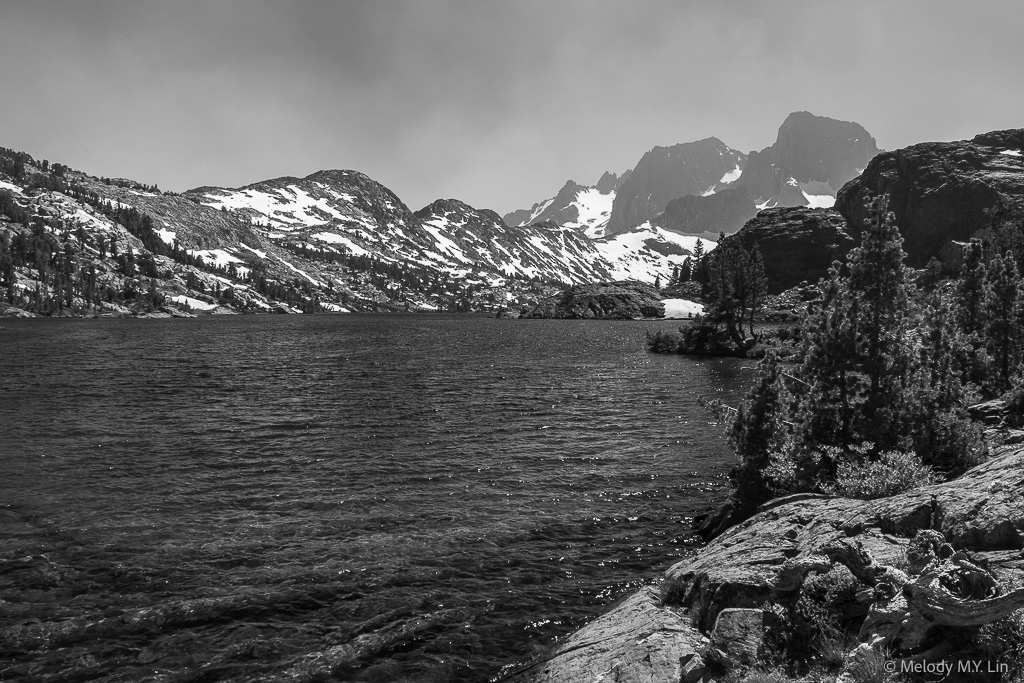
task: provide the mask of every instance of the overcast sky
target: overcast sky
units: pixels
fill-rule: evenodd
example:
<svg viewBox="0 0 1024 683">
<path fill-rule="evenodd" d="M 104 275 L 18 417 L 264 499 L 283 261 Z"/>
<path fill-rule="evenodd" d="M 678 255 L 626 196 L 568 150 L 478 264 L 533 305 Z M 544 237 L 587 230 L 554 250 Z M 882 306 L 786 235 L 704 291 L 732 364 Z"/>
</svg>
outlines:
<svg viewBox="0 0 1024 683">
<path fill-rule="evenodd" d="M 201 185 L 238 186 L 282 175 L 303 176 L 323 168 L 355 168 L 391 188 L 415 211 L 436 198 L 455 198 L 503 213 L 551 197 L 567 179 L 593 185 L 604 171 L 630 169 L 647 149 L 714 136 L 744 152 L 770 145 L 787 113 L 799 110 L 861 123 L 886 150 L 922 141 L 962 139 L 989 130 L 1024 126 L 1024 1 L 995 2 L 826 2 L 597 1 L 519 0 L 461 2 L 444 0 L 285 1 L 0 0 L 0 144 L 97 175 L 126 177 L 178 191 Z"/>
</svg>

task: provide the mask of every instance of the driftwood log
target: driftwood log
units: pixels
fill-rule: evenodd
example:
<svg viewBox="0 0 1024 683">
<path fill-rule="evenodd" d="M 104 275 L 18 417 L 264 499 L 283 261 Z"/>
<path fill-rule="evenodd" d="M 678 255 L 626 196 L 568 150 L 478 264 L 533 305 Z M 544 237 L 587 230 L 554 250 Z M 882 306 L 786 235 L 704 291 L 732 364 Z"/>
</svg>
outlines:
<svg viewBox="0 0 1024 683">
<path fill-rule="evenodd" d="M 916 577 L 909 576 L 901 570 L 877 563 L 859 542 L 837 541 L 822 550 L 830 560 L 846 567 L 857 579 L 873 589 L 875 598 L 859 634 L 861 642 L 873 647 L 889 649 L 902 656 L 917 656 L 939 627 L 972 628 L 1007 617 L 1024 606 L 1024 588 L 1004 592 L 993 575 L 962 552 L 949 553 L 944 543 L 933 537 L 935 532 L 926 531 L 923 538 L 915 538 L 914 548 L 933 548 L 933 556 Z"/>
</svg>

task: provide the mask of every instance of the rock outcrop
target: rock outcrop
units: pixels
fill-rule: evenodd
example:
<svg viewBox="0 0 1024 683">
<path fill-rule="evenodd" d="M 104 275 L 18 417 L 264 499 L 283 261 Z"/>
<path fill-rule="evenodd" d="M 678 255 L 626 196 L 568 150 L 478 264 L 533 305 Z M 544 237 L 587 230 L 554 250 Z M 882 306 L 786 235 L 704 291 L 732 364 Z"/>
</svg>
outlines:
<svg viewBox="0 0 1024 683">
<path fill-rule="evenodd" d="M 607 613 L 562 641 L 549 653 L 534 661 L 509 673 L 507 680 L 511 683 L 580 683 L 594 681 L 646 681 L 652 683 L 667 681 L 682 681 L 692 683 L 699 680 L 704 668 L 700 653 L 707 646 L 707 639 L 690 626 L 688 619 L 681 609 L 665 606 L 653 587 L 646 587 L 616 605 Z"/>
<path fill-rule="evenodd" d="M 990 226 L 995 218 L 1017 221 L 1024 220 L 1024 128 L 981 134 L 968 141 L 923 143 L 875 156 L 860 176 L 842 187 L 838 194 L 835 207 L 850 223 L 855 238 L 865 223 L 867 212 L 865 203 L 884 193 L 889 197 L 889 210 L 893 212 L 902 235 L 909 265 L 922 268 L 932 256 L 938 256 L 950 241 L 966 242 Z"/>
<path fill-rule="evenodd" d="M 512 676 L 515 683 L 592 681 L 615 672 L 617 681 L 694 680 L 752 662 L 760 650 L 777 605 L 796 602 L 808 577 L 842 571 L 860 587 L 847 615 L 860 625 L 861 648 L 874 644 L 886 647 L 896 656 L 927 657 L 963 635 L 961 630 L 1024 608 L 1024 446 L 1005 447 L 958 479 L 874 501 L 799 495 L 767 502 L 756 516 L 729 530 L 694 555 L 667 570 L 658 601 L 647 587 Z M 662 678 L 653 677 L 651 664 L 681 658 L 690 665 L 686 671 L 669 667 L 657 670 Z M 657 653 L 642 645 L 654 640 L 663 644 Z"/>
<path fill-rule="evenodd" d="M 652 222 L 656 226 L 684 234 L 722 233 L 731 234 L 739 230 L 746 222 L 757 214 L 756 206 L 748 191 L 742 188 L 725 190 L 706 196 L 690 195 L 672 200 L 668 204 L 664 212 Z"/>
<path fill-rule="evenodd" d="M 848 233 L 845 219 L 833 210 L 802 207 L 765 209 L 745 224 L 741 230 L 725 239 L 738 241 L 748 250 L 757 245 L 763 255 L 769 292 L 775 294 L 798 285 L 803 281 L 814 282 L 826 275 L 833 261 L 842 258 L 857 243 Z"/>
<path fill-rule="evenodd" d="M 659 292 L 650 285 L 633 281 L 618 282 L 589 285 L 576 285 L 559 296 L 546 300 L 522 316 L 533 318 L 590 319 L 621 319 L 662 318 L 665 314 L 665 308 Z"/>
</svg>

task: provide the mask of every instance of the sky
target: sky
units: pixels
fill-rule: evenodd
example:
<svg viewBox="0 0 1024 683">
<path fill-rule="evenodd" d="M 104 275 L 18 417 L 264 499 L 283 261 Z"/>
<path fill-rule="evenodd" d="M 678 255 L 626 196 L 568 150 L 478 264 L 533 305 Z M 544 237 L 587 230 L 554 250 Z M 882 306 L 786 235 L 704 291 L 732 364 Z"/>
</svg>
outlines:
<svg viewBox="0 0 1024 683">
<path fill-rule="evenodd" d="M 356 169 L 391 188 L 413 211 L 441 197 L 504 213 L 552 197 L 567 180 L 594 185 L 604 171 L 623 172 L 650 149 L 714 136 L 744 152 L 768 147 L 788 113 L 801 110 L 862 124 L 885 150 L 925 141 L 963 139 L 991 130 L 1024 126 L 1024 1 L 885 1 L 483 0 L 367 0 L 363 1 L 175 0 L 0 0 L 0 144 L 99 176 L 124 177 L 178 192 L 205 184 L 234 187 L 282 176 L 304 176 L 321 169 Z"/>
</svg>

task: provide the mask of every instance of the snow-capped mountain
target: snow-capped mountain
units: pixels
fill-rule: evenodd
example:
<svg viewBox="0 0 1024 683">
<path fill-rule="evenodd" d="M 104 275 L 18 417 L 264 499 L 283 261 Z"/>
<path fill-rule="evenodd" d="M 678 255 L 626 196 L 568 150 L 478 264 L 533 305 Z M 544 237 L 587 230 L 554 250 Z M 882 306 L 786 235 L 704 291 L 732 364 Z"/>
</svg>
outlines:
<svg viewBox="0 0 1024 683">
<path fill-rule="evenodd" d="M 335 310 L 494 310 L 507 306 L 523 306 L 566 285 L 632 277 L 651 282 L 667 279 L 673 267 L 688 255 L 693 245 L 669 238 L 648 226 L 627 239 L 594 241 L 577 225 L 561 225 L 548 221 L 510 228 L 496 212 L 476 209 L 456 200 L 438 200 L 414 214 L 391 190 L 356 171 L 321 171 L 303 178 L 283 177 L 238 188 L 200 187 L 181 194 L 168 193 L 128 180 L 101 179 L 60 166 L 34 162 L 27 154 L 0 149 L 0 262 L 17 251 L 15 272 L 0 279 L 9 289 L 9 303 L 45 314 L 68 309 L 124 312 L 178 306 L 195 310 Z M 62 265 L 34 269 L 28 265 L 38 258 L 54 259 L 64 253 Z M 37 232 L 53 242 L 41 256 Z M 66 297 L 52 294 L 74 280 Z M 603 195 L 595 189 L 581 196 Z"/>
<path fill-rule="evenodd" d="M 553 198 L 535 204 L 531 209 L 511 212 L 504 217 L 505 222 L 512 226 L 527 226 L 534 223 L 550 221 L 562 226 L 579 230 L 591 238 L 599 238 L 605 235 L 617 189 L 621 182 L 615 174 L 605 173 L 596 186 L 580 186 L 570 179 Z"/>
<path fill-rule="evenodd" d="M 585 189 L 570 182 L 554 198 L 505 216 L 509 224 L 526 224 L 541 218 L 583 229 L 592 237 L 623 233 L 647 222 L 682 234 L 703 235 L 735 232 L 760 209 L 785 206 L 831 207 L 840 186 L 858 175 L 878 151 L 873 138 L 859 124 L 817 116 L 804 111 L 790 114 L 779 129 L 776 142 L 760 151 L 744 154 L 713 138 L 666 147 L 656 147 L 644 154 L 635 167 L 614 183 L 614 191 L 609 191 L 604 178 L 595 188 L 604 203 L 599 205 L 601 217 L 609 197 L 612 204 L 607 224 L 602 227 L 584 207 L 594 206 L 596 197 L 583 197 Z"/>
</svg>

